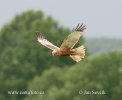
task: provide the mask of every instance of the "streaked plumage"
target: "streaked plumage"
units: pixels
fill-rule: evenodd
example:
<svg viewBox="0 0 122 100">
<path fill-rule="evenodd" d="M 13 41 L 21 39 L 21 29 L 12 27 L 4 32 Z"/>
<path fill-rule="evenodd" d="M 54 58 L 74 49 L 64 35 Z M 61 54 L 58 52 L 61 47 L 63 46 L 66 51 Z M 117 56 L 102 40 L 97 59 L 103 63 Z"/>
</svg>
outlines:
<svg viewBox="0 0 122 100">
<path fill-rule="evenodd" d="M 36 31 L 37 41 L 43 45 L 44 46 L 52 50 L 52 55 L 57 56 L 55 55 L 60 56 L 67 56 L 71 57 L 74 61 L 79 62 L 83 57 L 84 59 L 85 53 L 85 49 L 83 45 L 81 45 L 81 46 L 77 48 L 73 48 L 75 45 L 79 40 L 82 35 L 84 30 L 86 29 L 85 25 L 83 25 L 83 24 L 79 26 L 79 23 L 76 28 L 73 29 L 72 33 L 67 36 L 64 40 L 60 47 L 60 48 L 56 46 L 50 42 L 46 39 L 45 38 L 41 33 L 37 32 Z"/>
</svg>

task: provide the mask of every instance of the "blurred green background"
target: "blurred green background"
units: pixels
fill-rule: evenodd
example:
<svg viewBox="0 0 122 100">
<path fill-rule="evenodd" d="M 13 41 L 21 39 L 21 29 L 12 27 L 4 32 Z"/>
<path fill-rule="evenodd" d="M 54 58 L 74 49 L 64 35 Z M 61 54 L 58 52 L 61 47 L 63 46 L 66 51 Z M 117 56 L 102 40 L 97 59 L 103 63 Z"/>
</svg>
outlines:
<svg viewBox="0 0 122 100">
<path fill-rule="evenodd" d="M 90 39 L 88 38 L 86 39 L 82 37 L 77 45 L 84 44 L 87 49 L 86 53 L 87 53 L 86 57 L 77 64 L 68 57 L 52 57 L 50 50 L 40 45 L 36 40 L 35 31 L 39 31 L 43 33 L 48 40 L 52 42 L 58 46 L 62 43 L 62 40 L 72 31 L 68 28 L 58 24 L 60 23 L 50 16 L 45 16 L 42 11 L 35 11 L 29 10 L 17 15 L 8 23 L 3 26 L 0 30 L 0 100 L 122 100 L 122 44 L 122 40 L 120 39 L 94 38 Z M 86 94 L 85 91 L 93 92 L 94 91 L 100 93 L 101 90 L 104 90 L 106 94 Z M 29 91 L 42 91 L 42 94 L 29 94 Z M 15 93 L 15 91 L 23 92 L 23 94 L 19 94 Z M 27 91 L 28 93 L 24 94 L 24 91 Z M 84 91 L 81 95 L 80 91 Z"/>
</svg>

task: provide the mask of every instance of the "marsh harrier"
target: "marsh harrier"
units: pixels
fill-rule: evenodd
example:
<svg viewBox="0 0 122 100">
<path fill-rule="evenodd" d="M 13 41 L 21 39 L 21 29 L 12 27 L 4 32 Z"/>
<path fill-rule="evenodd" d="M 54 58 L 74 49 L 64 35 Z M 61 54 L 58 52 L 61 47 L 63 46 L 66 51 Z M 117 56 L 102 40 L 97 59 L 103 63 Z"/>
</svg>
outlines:
<svg viewBox="0 0 122 100">
<path fill-rule="evenodd" d="M 52 55 L 55 56 L 67 56 L 71 57 L 74 61 L 78 62 L 82 59 L 84 58 L 85 54 L 85 49 L 83 45 L 80 46 L 76 48 L 73 48 L 75 45 L 79 40 L 82 35 L 84 30 L 86 29 L 85 25 L 81 24 L 81 25 L 78 24 L 76 28 L 73 28 L 73 31 L 64 39 L 62 44 L 61 44 L 60 48 L 56 46 L 50 42 L 46 39 L 45 38 L 40 32 L 36 32 L 37 40 L 37 41 L 43 45 L 44 46 L 52 50 Z"/>
</svg>

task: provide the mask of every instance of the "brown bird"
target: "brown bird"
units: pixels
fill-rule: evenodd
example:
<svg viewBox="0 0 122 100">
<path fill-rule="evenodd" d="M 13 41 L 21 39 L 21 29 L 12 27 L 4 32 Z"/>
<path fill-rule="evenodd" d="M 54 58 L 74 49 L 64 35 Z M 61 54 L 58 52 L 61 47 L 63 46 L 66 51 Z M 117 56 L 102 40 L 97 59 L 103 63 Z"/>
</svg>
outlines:
<svg viewBox="0 0 122 100">
<path fill-rule="evenodd" d="M 46 39 L 45 38 L 41 33 L 37 32 L 36 31 L 37 41 L 43 45 L 44 46 L 52 50 L 52 55 L 55 56 L 67 56 L 71 57 L 74 61 L 78 62 L 82 59 L 84 58 L 85 54 L 85 49 L 83 45 L 79 46 L 81 47 L 73 48 L 75 45 L 79 40 L 83 33 L 83 32 L 86 28 L 86 26 L 82 24 L 79 26 L 79 23 L 75 29 L 74 27 L 72 33 L 67 36 L 64 40 L 60 47 L 60 48 L 56 46 L 50 42 Z"/>
</svg>

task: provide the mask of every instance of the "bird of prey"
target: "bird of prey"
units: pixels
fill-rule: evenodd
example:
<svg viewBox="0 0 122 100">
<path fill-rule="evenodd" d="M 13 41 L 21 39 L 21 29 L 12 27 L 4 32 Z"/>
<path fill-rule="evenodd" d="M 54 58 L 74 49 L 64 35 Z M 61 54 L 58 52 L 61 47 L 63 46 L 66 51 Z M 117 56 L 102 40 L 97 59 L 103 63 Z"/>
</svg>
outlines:
<svg viewBox="0 0 122 100">
<path fill-rule="evenodd" d="M 82 45 L 76 48 L 73 48 L 75 45 L 79 40 L 83 33 L 83 32 L 86 28 L 86 26 L 82 24 L 80 25 L 78 24 L 76 28 L 73 28 L 72 32 L 64 39 L 62 44 L 61 44 L 60 48 L 56 46 L 47 40 L 42 34 L 43 33 L 37 32 L 36 31 L 37 41 L 43 45 L 44 46 L 52 50 L 52 55 L 55 56 L 68 56 L 74 60 L 74 61 L 78 62 L 84 58 L 85 54 L 85 47 Z"/>
</svg>

